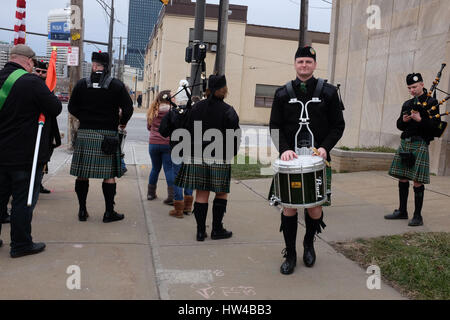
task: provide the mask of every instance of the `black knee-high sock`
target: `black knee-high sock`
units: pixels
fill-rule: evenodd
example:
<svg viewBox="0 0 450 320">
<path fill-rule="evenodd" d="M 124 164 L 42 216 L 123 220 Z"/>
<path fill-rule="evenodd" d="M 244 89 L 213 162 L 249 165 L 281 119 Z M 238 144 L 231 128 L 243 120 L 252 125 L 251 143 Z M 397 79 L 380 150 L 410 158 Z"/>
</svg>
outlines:
<svg viewBox="0 0 450 320">
<path fill-rule="evenodd" d="M 423 184 L 422 186 L 418 187 L 413 187 L 415 196 L 415 206 L 414 217 L 420 217 L 422 209 L 424 197 L 424 191 L 425 189 Z"/>
<path fill-rule="evenodd" d="M 75 191 L 77 195 L 79 203 L 80 208 L 82 209 L 86 209 L 86 204 L 89 187 L 89 180 L 78 180 L 77 178 L 75 185 Z"/>
<path fill-rule="evenodd" d="M 116 183 L 107 183 L 103 182 L 102 184 L 102 188 L 104 196 L 105 202 L 105 206 L 106 212 L 113 212 L 114 208 L 114 199 L 116 192 Z"/>
<path fill-rule="evenodd" d="M 219 199 L 215 198 L 213 202 L 213 209 L 212 207 L 213 215 L 213 224 L 212 229 L 218 231 L 223 229 L 223 226 L 222 221 L 224 216 L 225 210 L 226 212 L 227 200 L 225 199 Z"/>
<path fill-rule="evenodd" d="M 312 219 L 309 215 L 306 209 L 305 210 L 305 219 L 306 231 L 304 239 L 304 244 L 311 245 L 313 244 L 315 234 L 318 234 L 322 232 L 321 228 L 325 228 L 326 226 L 324 222 L 323 221 L 323 212 L 321 213 L 321 217 L 318 219 Z"/>
<path fill-rule="evenodd" d="M 280 229 L 283 233 L 284 238 L 286 246 L 287 255 L 292 256 L 290 255 L 295 255 L 296 257 L 296 240 L 298 225 L 298 213 L 297 213 L 293 216 L 285 216 L 282 212 L 281 214 L 281 224 Z"/>
<path fill-rule="evenodd" d="M 399 207 L 399 211 L 403 213 L 407 213 L 407 203 L 409 191 L 409 181 L 405 182 L 400 182 L 400 180 L 398 184 L 399 190 L 399 200 L 400 204 Z"/>
<path fill-rule="evenodd" d="M 208 203 L 201 203 L 195 202 L 193 211 L 197 224 L 197 230 L 200 232 L 205 232 L 206 228 L 206 220 L 208 208 Z"/>
</svg>

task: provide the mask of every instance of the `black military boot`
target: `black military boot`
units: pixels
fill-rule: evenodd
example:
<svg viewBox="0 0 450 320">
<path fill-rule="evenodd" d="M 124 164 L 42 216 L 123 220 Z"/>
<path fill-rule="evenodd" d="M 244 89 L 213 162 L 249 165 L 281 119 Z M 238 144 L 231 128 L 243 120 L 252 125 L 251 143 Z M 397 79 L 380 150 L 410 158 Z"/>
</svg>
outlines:
<svg viewBox="0 0 450 320">
<path fill-rule="evenodd" d="M 156 193 L 156 187 L 158 186 L 154 185 L 148 184 L 148 188 L 147 199 L 149 200 L 153 200 L 157 198 Z"/>
<path fill-rule="evenodd" d="M 116 212 L 114 210 L 114 197 L 116 193 L 116 183 L 111 184 L 103 182 L 102 185 L 103 195 L 104 193 L 105 204 L 106 210 L 104 214 L 103 221 L 105 223 L 107 223 L 117 221 L 124 219 L 124 215 Z"/>
<path fill-rule="evenodd" d="M 323 211 L 320 219 L 312 219 L 309 215 L 306 208 L 304 211 L 305 219 L 306 231 L 303 243 L 304 249 L 303 260 L 306 267 L 311 267 L 315 264 L 316 258 L 314 247 L 315 234 L 321 233 L 321 228 L 327 227 L 323 221 Z"/>
<path fill-rule="evenodd" d="M 51 191 L 45 188 L 42 184 L 41 182 L 40 187 L 40 193 L 45 194 L 50 194 L 51 192 Z"/>
<path fill-rule="evenodd" d="M 395 210 L 392 214 L 386 215 L 385 214 L 384 218 L 389 220 L 398 219 L 408 219 L 407 207 L 407 203 L 409 191 L 409 182 L 400 182 L 400 180 L 398 184 L 399 190 L 399 200 L 400 204 L 399 209 Z"/>
<path fill-rule="evenodd" d="M 89 187 L 89 180 L 78 180 L 77 178 L 75 185 L 75 190 L 78 198 L 79 204 L 79 211 L 78 215 L 79 221 L 86 221 L 89 216 L 88 211 L 87 213 L 86 203 Z"/>
<path fill-rule="evenodd" d="M 213 221 L 212 226 L 211 239 L 215 240 L 222 239 L 226 239 L 232 237 L 232 232 L 226 230 L 223 226 L 222 222 L 224 215 L 226 211 L 227 201 L 226 199 L 219 199 L 215 198 L 213 202 Z"/>
<path fill-rule="evenodd" d="M 207 236 L 206 229 L 206 220 L 208 208 L 208 203 L 201 203 L 195 202 L 194 205 L 194 211 L 193 209 L 194 214 L 197 224 L 197 231 L 196 240 L 199 241 L 204 241 Z"/>
<path fill-rule="evenodd" d="M 425 189 L 423 184 L 422 186 L 418 187 L 413 187 L 415 196 L 415 209 L 414 214 L 412 219 L 408 224 L 408 226 L 419 226 L 423 225 L 423 219 L 421 215 L 422 206 L 423 206 L 424 195 L 424 191 Z"/>
<path fill-rule="evenodd" d="M 280 272 L 285 275 L 291 274 L 295 271 L 297 257 L 296 250 L 296 240 L 298 225 L 298 213 L 291 217 L 285 216 L 282 211 L 281 216 L 281 220 L 280 233 L 282 230 L 286 246 L 286 247 L 282 252 L 283 256 L 285 259 L 280 268 Z"/>
</svg>

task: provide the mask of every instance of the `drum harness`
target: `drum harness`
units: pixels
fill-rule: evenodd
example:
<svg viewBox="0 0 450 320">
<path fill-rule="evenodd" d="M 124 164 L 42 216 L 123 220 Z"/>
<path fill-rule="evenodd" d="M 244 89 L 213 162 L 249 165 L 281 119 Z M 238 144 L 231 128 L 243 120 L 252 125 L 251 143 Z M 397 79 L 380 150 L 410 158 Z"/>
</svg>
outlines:
<svg viewBox="0 0 450 320">
<path fill-rule="evenodd" d="M 312 148 L 314 148 L 314 136 L 312 132 L 309 127 L 309 120 L 308 107 L 309 103 L 319 103 L 321 102 L 320 98 L 319 98 L 322 92 L 323 86 L 326 81 L 322 78 L 318 78 L 318 82 L 314 92 L 312 100 L 308 101 L 305 106 L 302 101 L 298 100 L 292 85 L 292 81 L 286 82 L 286 87 L 288 94 L 290 98 L 289 103 L 293 104 L 297 103 L 301 105 L 302 109 L 300 117 L 299 128 L 296 134 L 295 139 L 295 153 L 298 155 L 312 155 L 315 153 Z M 307 132 L 302 132 L 303 126 L 306 126 Z M 299 134 L 301 138 L 300 143 L 300 147 L 299 149 L 298 140 Z"/>
</svg>

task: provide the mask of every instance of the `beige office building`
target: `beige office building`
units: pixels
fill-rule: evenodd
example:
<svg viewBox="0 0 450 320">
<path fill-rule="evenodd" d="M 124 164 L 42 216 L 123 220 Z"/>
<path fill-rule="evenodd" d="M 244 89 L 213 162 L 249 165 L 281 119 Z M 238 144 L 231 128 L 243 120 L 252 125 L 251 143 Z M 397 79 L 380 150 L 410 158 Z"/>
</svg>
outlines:
<svg viewBox="0 0 450 320">
<path fill-rule="evenodd" d="M 295 78 L 294 61 L 294 56 L 298 46 L 299 30 L 247 24 L 247 6 L 230 5 L 227 44 L 226 69 L 227 82 L 230 92 L 226 102 L 233 106 L 238 113 L 242 124 L 268 124 L 272 102 L 273 94 L 278 87 Z M 165 7 L 161 10 L 159 20 L 150 38 L 146 52 L 144 76 L 143 101 L 144 107 L 148 107 L 159 91 L 167 89 L 176 90 L 181 79 L 185 79 L 190 76 L 191 65 L 185 62 L 185 49 L 193 41 L 193 34 L 195 11 L 195 4 L 188 1 L 174 0 L 172 4 Z M 217 46 L 218 5 L 206 4 L 206 12 L 204 42 L 208 43 L 208 52 L 205 61 L 208 76 L 212 73 L 215 61 L 215 53 Z M 316 76 L 327 78 L 328 69 L 328 51 L 329 33 L 309 32 L 309 36 L 318 54 L 318 68 L 316 72 Z"/>
</svg>

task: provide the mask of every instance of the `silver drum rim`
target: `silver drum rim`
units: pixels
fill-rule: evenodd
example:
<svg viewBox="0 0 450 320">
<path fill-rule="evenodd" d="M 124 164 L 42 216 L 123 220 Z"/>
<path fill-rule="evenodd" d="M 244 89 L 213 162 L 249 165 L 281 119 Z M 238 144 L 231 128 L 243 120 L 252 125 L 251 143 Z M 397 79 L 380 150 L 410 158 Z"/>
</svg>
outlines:
<svg viewBox="0 0 450 320">
<path fill-rule="evenodd" d="M 301 173 L 305 173 L 316 172 L 324 169 L 325 167 L 325 160 L 324 162 L 322 158 L 322 162 L 316 164 L 303 166 L 303 165 L 297 166 L 299 165 L 288 165 L 290 166 L 281 165 L 276 162 L 274 163 L 272 167 L 275 173 L 283 173 L 287 174 L 292 173 L 292 174 Z"/>
<path fill-rule="evenodd" d="M 325 196 L 324 199 L 318 202 L 305 204 L 295 204 L 280 202 L 279 203 L 282 207 L 291 208 L 312 208 L 320 206 L 326 202 L 327 200 L 327 196 Z"/>
</svg>

